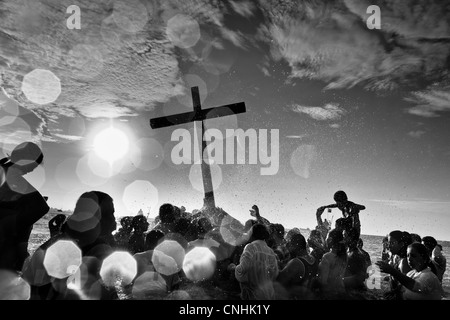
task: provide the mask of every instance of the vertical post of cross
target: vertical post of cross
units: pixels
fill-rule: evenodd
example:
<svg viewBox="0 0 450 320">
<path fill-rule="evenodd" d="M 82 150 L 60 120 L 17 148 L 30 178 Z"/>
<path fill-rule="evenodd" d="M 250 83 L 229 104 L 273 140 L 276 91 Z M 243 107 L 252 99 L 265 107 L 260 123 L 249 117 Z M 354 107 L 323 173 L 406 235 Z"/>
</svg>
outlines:
<svg viewBox="0 0 450 320">
<path fill-rule="evenodd" d="M 198 87 L 192 87 L 191 90 L 192 97 L 194 110 L 195 114 L 194 119 L 195 120 L 201 119 L 201 135 L 202 141 L 201 168 L 202 176 L 204 191 L 204 208 L 215 208 L 215 203 L 211 173 L 210 164 L 208 159 L 205 159 L 205 154 L 207 151 L 207 144 L 204 138 L 205 130 L 201 106 L 200 96 Z"/>
</svg>

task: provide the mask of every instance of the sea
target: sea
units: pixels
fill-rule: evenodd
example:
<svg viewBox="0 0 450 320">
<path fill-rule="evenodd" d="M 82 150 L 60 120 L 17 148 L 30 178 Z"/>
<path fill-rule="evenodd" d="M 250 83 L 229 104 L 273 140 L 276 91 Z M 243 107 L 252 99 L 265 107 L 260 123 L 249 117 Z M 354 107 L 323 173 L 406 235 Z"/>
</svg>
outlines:
<svg viewBox="0 0 450 320">
<path fill-rule="evenodd" d="M 49 213 L 36 223 L 30 236 L 28 250 L 31 254 L 44 242 L 49 239 L 48 221 L 56 213 Z M 364 244 L 363 249 L 369 253 L 373 264 L 377 261 L 381 260 L 382 244 L 383 236 L 373 235 L 361 235 Z M 443 249 L 442 252 L 445 257 L 447 262 L 446 269 L 443 279 L 443 288 L 446 295 L 446 299 L 450 299 L 450 241 L 438 241 L 438 243 L 442 245 Z M 309 229 L 301 229 L 301 232 L 307 239 L 309 235 Z M 381 274 L 382 279 L 387 275 Z"/>
</svg>

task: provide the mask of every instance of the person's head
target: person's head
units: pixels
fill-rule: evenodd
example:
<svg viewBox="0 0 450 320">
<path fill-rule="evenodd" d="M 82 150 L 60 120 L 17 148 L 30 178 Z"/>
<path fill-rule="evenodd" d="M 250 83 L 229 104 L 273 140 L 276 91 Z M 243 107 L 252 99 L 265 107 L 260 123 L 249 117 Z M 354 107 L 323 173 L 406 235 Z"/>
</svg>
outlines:
<svg viewBox="0 0 450 320">
<path fill-rule="evenodd" d="M 362 239 L 360 237 L 357 242 L 357 246 L 360 250 L 361 249 L 363 248 L 363 244 L 364 244 Z"/>
<path fill-rule="evenodd" d="M 142 233 L 146 231 L 148 229 L 149 225 L 149 224 L 146 217 L 142 215 L 137 215 L 132 218 L 132 222 L 131 224 L 134 230 L 134 232 Z"/>
<path fill-rule="evenodd" d="M 342 231 L 347 230 L 348 230 L 352 227 L 352 223 L 351 219 L 347 218 L 338 218 L 335 222 L 335 229 Z"/>
<path fill-rule="evenodd" d="M 338 206 L 339 208 L 343 207 L 348 200 L 348 198 L 345 192 L 341 190 L 338 190 L 334 195 L 334 200 Z"/>
<path fill-rule="evenodd" d="M 420 271 L 424 269 L 429 265 L 430 261 L 430 257 L 428 251 L 428 250 L 423 244 L 419 243 L 416 242 L 409 245 L 407 249 L 407 260 L 410 267 L 415 270 Z"/>
<path fill-rule="evenodd" d="M 266 226 L 262 224 L 258 223 L 257 223 L 251 227 L 251 240 L 263 240 L 265 241 L 269 239 L 270 235 L 268 230 Z"/>
<path fill-rule="evenodd" d="M 210 231 L 211 231 L 213 227 L 209 219 L 205 217 L 201 217 L 197 222 L 198 227 L 198 231 L 199 235 L 204 235 Z"/>
<path fill-rule="evenodd" d="M 344 241 L 347 247 L 352 248 L 352 249 L 357 247 L 358 242 L 360 238 L 359 237 L 359 233 L 357 229 L 352 227 L 347 230 L 344 230 L 343 233 Z"/>
<path fill-rule="evenodd" d="M 156 229 L 152 229 L 146 236 L 145 241 L 145 250 L 152 250 L 159 244 L 161 239 L 164 238 L 164 233 L 160 230 Z"/>
<path fill-rule="evenodd" d="M 389 251 L 393 254 L 394 254 L 398 255 L 402 257 L 406 257 L 406 249 L 408 245 L 412 243 L 411 237 L 409 233 L 404 231 L 395 230 L 395 231 L 390 232 L 388 236 L 388 245 Z"/>
<path fill-rule="evenodd" d="M 306 252 L 306 241 L 303 235 L 299 233 L 297 233 L 292 235 L 289 239 L 286 244 L 286 247 L 291 254 L 291 255 L 296 256 Z"/>
<path fill-rule="evenodd" d="M 72 215 L 67 218 L 65 225 L 64 231 L 70 235 L 83 241 L 84 244 L 93 242 L 98 238 L 111 236 L 112 232 L 116 229 L 116 222 L 114 214 L 115 210 L 114 208 L 113 199 L 106 193 L 98 191 L 91 191 L 82 194 L 77 201 Z"/>
<path fill-rule="evenodd" d="M 270 237 L 273 243 L 273 245 L 277 246 L 281 244 L 282 243 L 284 239 L 285 231 L 284 227 L 282 224 L 278 224 L 272 223 L 271 225 L 270 223 L 269 229 Z"/>
<path fill-rule="evenodd" d="M 132 223 L 133 217 L 131 216 L 125 216 L 120 219 L 120 223 L 122 228 L 127 231 L 131 231 L 133 227 L 132 228 Z"/>
<path fill-rule="evenodd" d="M 344 255 L 346 250 L 344 242 L 343 232 L 337 229 L 333 229 L 328 233 L 326 241 L 328 249 L 333 249 L 337 251 L 338 255 Z"/>
<path fill-rule="evenodd" d="M 437 242 L 435 238 L 431 236 L 426 236 L 422 238 L 422 244 L 427 248 L 429 255 L 430 257 L 432 253 L 437 244 Z"/>
<path fill-rule="evenodd" d="M 301 232 L 299 228 L 295 227 L 291 229 L 286 233 L 285 238 L 286 241 L 289 241 L 293 235 L 297 234 L 301 234 Z"/>
<path fill-rule="evenodd" d="M 19 170 L 24 175 L 31 172 L 43 162 L 44 157 L 41 148 L 36 144 L 32 142 L 23 142 L 15 147 L 11 153 L 10 157 L 2 159 L 1 163 L 3 167 L 13 167 Z"/>
<path fill-rule="evenodd" d="M 411 239 L 413 244 L 415 242 L 422 243 L 422 239 L 421 239 L 420 235 L 419 235 L 415 233 L 410 233 Z"/>
<path fill-rule="evenodd" d="M 174 227 L 174 232 L 178 233 L 184 236 L 188 230 L 191 223 L 191 222 L 188 218 L 182 217 L 181 217 L 180 218 L 176 220 Z"/>
<path fill-rule="evenodd" d="M 322 249 L 324 246 L 323 239 L 321 234 L 319 230 L 311 230 L 310 234 L 307 241 L 310 248 L 314 250 L 315 249 Z"/>
<path fill-rule="evenodd" d="M 169 203 L 164 203 L 166 204 L 161 205 L 159 209 L 159 216 L 161 223 L 165 224 L 169 223 L 173 223 L 175 220 L 175 214 L 174 207 L 173 205 Z"/>
</svg>

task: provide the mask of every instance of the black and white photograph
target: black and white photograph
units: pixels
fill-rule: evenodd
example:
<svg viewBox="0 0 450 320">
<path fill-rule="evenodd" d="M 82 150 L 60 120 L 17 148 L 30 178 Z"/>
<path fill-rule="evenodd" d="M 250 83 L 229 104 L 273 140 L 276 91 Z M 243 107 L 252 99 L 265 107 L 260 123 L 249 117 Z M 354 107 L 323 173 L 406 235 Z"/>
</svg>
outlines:
<svg viewBox="0 0 450 320">
<path fill-rule="evenodd" d="M 171 316 L 210 318 L 244 315 L 277 317 L 280 300 L 295 308 L 295 301 L 342 301 L 450 300 L 450 1 L 433 0 L 0 0 L 0 300 L 149 300 L 156 311 L 160 302 Z"/>
</svg>

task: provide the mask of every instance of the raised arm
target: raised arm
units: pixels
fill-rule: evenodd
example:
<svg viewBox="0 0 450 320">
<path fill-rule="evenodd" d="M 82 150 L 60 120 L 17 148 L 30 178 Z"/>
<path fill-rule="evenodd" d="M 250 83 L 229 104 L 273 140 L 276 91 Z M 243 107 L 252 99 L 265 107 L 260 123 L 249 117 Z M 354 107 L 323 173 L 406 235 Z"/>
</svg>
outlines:
<svg viewBox="0 0 450 320">
<path fill-rule="evenodd" d="M 323 213 L 325 209 L 332 208 L 337 208 L 337 205 L 335 204 L 330 204 L 332 205 L 323 206 L 319 207 L 316 212 L 316 217 L 318 225 L 318 226 L 322 226 L 323 224 L 323 222 L 321 216 Z"/>
<path fill-rule="evenodd" d="M 382 261 L 377 261 L 376 264 L 380 269 L 382 272 L 390 274 L 404 286 L 408 289 L 412 291 L 414 291 L 414 287 L 416 283 L 416 281 L 402 273 L 398 270 L 386 262 Z"/>
</svg>

